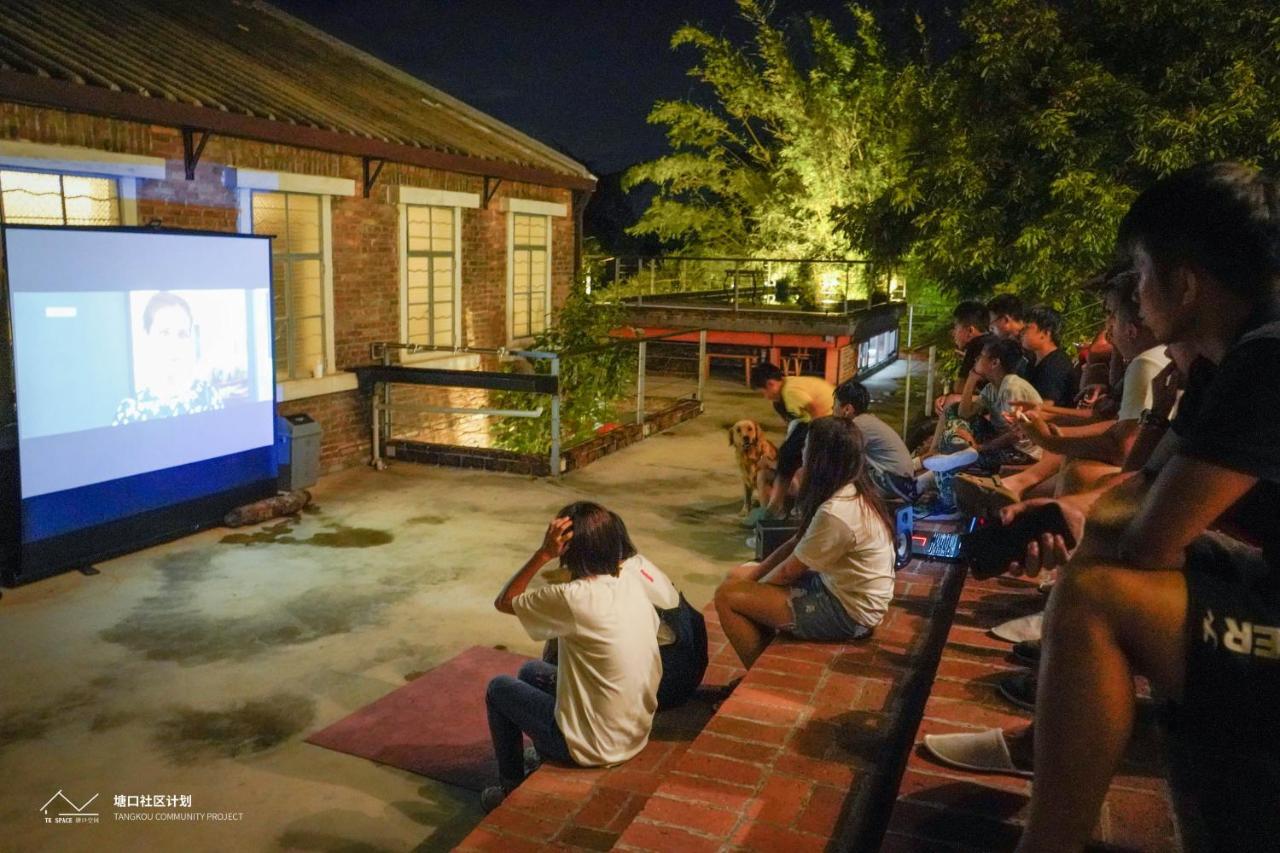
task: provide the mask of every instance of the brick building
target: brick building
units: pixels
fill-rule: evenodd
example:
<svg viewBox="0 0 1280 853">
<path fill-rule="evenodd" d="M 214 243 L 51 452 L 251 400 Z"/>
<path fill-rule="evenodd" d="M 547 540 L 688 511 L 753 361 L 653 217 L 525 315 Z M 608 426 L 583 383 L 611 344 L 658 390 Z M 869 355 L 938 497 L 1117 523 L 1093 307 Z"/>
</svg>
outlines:
<svg viewBox="0 0 1280 853">
<path fill-rule="evenodd" d="M 515 345 L 543 327 L 569 288 L 580 251 L 581 214 L 596 181 L 585 167 L 442 92 L 263 3 L 234 0 L 181 3 L 147 0 L 89 4 L 68 0 L 12 0 L 0 8 L 0 214 L 7 223 L 147 226 L 272 234 L 277 398 L 282 415 L 306 410 L 324 427 L 323 464 L 329 470 L 368 458 L 368 411 L 347 368 L 367 361 L 374 341 L 404 341 L 444 347 Z M 0 354 L 1 425 L 14 423 L 10 344 Z M 477 356 L 435 352 L 412 357 L 446 367 L 473 368 Z M 434 438 L 460 439 L 459 429 L 484 429 L 482 420 L 436 422 Z M 469 406 L 463 392 L 438 391 L 431 402 Z"/>
</svg>

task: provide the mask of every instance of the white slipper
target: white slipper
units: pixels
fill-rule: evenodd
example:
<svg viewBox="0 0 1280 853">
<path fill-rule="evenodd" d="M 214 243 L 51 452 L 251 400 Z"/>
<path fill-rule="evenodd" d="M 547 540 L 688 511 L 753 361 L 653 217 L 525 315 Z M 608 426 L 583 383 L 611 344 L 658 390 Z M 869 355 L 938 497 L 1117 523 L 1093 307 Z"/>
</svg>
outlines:
<svg viewBox="0 0 1280 853">
<path fill-rule="evenodd" d="M 1012 643 L 1016 643 L 1041 639 L 1044 615 L 1043 611 L 1028 616 L 1016 618 L 1005 622 L 991 629 L 991 634 L 997 638 Z"/>
<path fill-rule="evenodd" d="M 1033 772 L 1020 769 L 1014 765 L 1002 730 L 997 728 L 981 732 L 925 735 L 923 743 L 927 751 L 942 763 L 972 772 L 999 773 L 1032 778 Z"/>
<path fill-rule="evenodd" d="M 972 447 L 954 453 L 934 455 L 923 460 L 923 467 L 927 470 L 935 472 L 942 472 L 954 470 L 974 464 L 979 458 L 979 453 Z"/>
</svg>

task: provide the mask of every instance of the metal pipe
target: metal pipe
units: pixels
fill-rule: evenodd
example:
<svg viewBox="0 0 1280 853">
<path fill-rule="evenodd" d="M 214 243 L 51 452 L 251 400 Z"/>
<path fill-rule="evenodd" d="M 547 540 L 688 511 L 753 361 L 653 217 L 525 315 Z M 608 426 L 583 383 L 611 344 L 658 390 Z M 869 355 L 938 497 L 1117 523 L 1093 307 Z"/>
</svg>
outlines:
<svg viewBox="0 0 1280 853">
<path fill-rule="evenodd" d="M 639 426 L 644 424 L 645 401 L 645 381 L 647 350 L 647 344 L 644 340 L 638 345 L 637 378 L 637 407 L 636 422 Z"/>
<path fill-rule="evenodd" d="M 912 369 L 913 364 L 911 359 L 913 339 L 914 305 L 908 305 L 908 329 L 907 344 L 908 362 L 904 393 L 904 404 L 903 415 L 902 436 L 905 442 L 907 434 L 909 416 Z"/>
<path fill-rule="evenodd" d="M 931 415 L 932 402 L 934 398 L 934 387 L 937 346 L 930 345 L 928 353 L 928 364 L 926 380 L 926 392 L 924 402 L 924 409 L 923 413 L 926 418 Z"/>
<path fill-rule="evenodd" d="M 403 404 L 393 406 L 396 411 L 426 414 L 453 414 L 532 418 L 540 418 L 546 409 L 540 407 L 533 410 L 518 410 L 504 409 L 455 407 L 435 406 L 423 404 Z"/>
<path fill-rule="evenodd" d="M 389 439 L 392 434 L 391 413 L 390 408 L 392 404 L 392 391 L 390 383 L 384 382 L 382 385 L 382 401 L 383 405 L 382 420 L 382 426 L 383 434 Z M 382 355 L 382 363 L 385 367 L 390 365 L 390 349 L 384 347 Z"/>
<path fill-rule="evenodd" d="M 705 384 L 707 377 L 708 368 L 707 353 L 707 329 L 699 330 L 699 342 L 697 372 L 697 386 L 696 399 L 700 402 L 704 401 L 705 397 Z"/>
<path fill-rule="evenodd" d="M 385 464 L 382 460 L 380 451 L 379 406 L 377 394 L 371 394 L 371 445 L 372 453 L 370 464 L 375 470 L 385 470 Z"/>
<path fill-rule="evenodd" d="M 557 478 L 561 475 L 560 450 L 560 412 L 561 390 L 557 382 L 557 388 L 551 399 L 551 424 L 550 475 Z M 552 376 L 559 376 L 560 370 L 560 357 L 552 356 L 550 366 L 550 372 Z"/>
</svg>

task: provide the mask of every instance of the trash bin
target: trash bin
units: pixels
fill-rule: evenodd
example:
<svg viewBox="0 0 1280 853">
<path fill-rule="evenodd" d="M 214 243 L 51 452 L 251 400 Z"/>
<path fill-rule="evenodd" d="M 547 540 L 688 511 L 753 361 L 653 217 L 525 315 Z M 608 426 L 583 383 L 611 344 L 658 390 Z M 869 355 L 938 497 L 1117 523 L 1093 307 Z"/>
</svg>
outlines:
<svg viewBox="0 0 1280 853">
<path fill-rule="evenodd" d="M 277 441 L 277 458 L 279 466 L 278 487 L 281 491 L 290 491 L 310 487 L 316 483 L 319 476 L 322 428 L 308 414 L 294 414 L 280 419 Z"/>
</svg>

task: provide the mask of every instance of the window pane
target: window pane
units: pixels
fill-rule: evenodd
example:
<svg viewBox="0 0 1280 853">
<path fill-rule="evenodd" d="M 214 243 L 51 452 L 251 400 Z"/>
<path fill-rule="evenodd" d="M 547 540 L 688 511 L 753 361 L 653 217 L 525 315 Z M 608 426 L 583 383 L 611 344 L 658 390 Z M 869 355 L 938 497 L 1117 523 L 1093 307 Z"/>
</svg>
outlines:
<svg viewBox="0 0 1280 853">
<path fill-rule="evenodd" d="M 312 371 L 316 364 L 324 362 L 324 324 L 321 318 L 296 320 L 295 333 L 296 359 L 295 357 L 294 378 L 305 378 L 313 375 Z"/>
<path fill-rule="evenodd" d="M 16 224 L 46 224 L 59 225 L 64 224 L 60 176 L 55 174 L 32 173 L 11 171 L 2 171 L 0 175 L 0 188 L 3 192 L 4 221 Z"/>
<path fill-rule="evenodd" d="M 529 245 L 546 246 L 545 217 L 538 217 L 529 217 Z"/>
<path fill-rule="evenodd" d="M 64 176 L 63 183 L 68 224 L 98 226 L 119 224 L 119 205 L 117 195 L 117 182 L 113 179 L 96 178 L 79 176 Z"/>
<path fill-rule="evenodd" d="M 320 239 L 321 197 L 316 195 L 289 193 L 287 199 L 288 251 L 292 253 L 310 253 L 319 254 L 321 250 Z"/>
<path fill-rule="evenodd" d="M 278 381 L 288 379 L 287 321 L 277 315 L 274 326 L 273 345 L 273 353 L 276 365 L 276 377 Z"/>
<path fill-rule="evenodd" d="M 312 316 L 322 316 L 324 312 L 323 299 L 323 284 L 321 274 L 321 262 L 317 260 L 298 260 L 290 264 L 290 289 L 291 317 L 298 318 Z"/>
<path fill-rule="evenodd" d="M 254 234 L 273 235 L 278 239 L 272 240 L 272 251 L 280 253 L 288 251 L 285 224 L 285 198 L 283 193 L 253 192 L 251 197 L 252 211 L 252 230 Z"/>
</svg>

